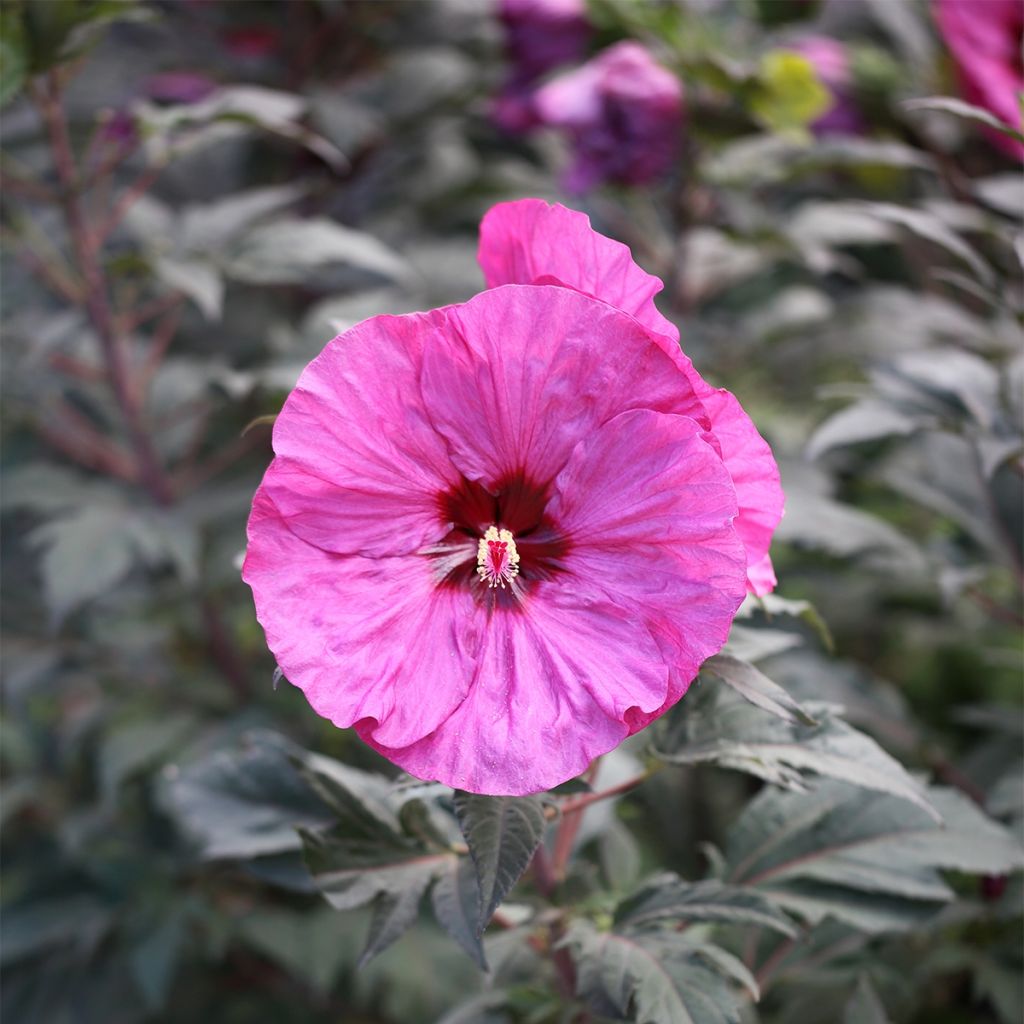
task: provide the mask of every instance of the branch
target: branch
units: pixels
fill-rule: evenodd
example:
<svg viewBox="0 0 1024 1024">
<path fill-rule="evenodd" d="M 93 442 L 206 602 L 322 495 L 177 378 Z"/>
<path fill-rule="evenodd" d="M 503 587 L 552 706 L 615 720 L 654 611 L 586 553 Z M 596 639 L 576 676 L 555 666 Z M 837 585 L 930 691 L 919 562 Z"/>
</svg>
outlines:
<svg viewBox="0 0 1024 1024">
<path fill-rule="evenodd" d="M 80 183 L 61 100 L 59 78 L 51 71 L 45 88 L 31 88 L 30 93 L 37 105 L 48 132 L 54 162 L 63 193 L 62 202 L 66 224 L 85 289 L 85 306 L 91 322 L 98 336 L 110 384 L 127 429 L 138 467 L 139 477 L 156 503 L 167 505 L 173 500 L 170 484 L 159 462 L 154 446 L 144 427 L 136 395 L 132 386 L 123 340 L 117 331 L 109 300 L 107 282 L 80 203 Z"/>
</svg>

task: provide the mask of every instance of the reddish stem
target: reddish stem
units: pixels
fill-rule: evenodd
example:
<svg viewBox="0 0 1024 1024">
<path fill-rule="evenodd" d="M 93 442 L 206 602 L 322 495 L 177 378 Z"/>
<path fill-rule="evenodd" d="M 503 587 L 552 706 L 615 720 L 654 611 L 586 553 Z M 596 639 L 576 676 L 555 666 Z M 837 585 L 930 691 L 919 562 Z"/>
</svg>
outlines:
<svg viewBox="0 0 1024 1024">
<path fill-rule="evenodd" d="M 60 84 L 56 73 L 50 72 L 47 88 L 32 92 L 48 131 L 55 166 L 62 189 L 62 205 L 78 268 L 85 287 L 84 301 L 87 313 L 99 340 L 110 384 L 127 429 L 136 460 L 139 478 L 157 503 L 165 505 L 173 501 L 173 494 L 143 423 L 137 395 L 132 385 L 123 339 L 117 331 L 109 300 L 107 284 L 81 205 L 78 174 L 60 96 Z"/>
</svg>

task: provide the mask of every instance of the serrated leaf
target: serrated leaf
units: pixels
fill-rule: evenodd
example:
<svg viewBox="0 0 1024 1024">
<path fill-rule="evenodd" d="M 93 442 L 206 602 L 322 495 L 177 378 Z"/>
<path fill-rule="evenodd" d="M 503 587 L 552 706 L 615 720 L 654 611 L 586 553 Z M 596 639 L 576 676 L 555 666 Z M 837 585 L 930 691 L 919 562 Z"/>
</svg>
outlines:
<svg viewBox="0 0 1024 1024">
<path fill-rule="evenodd" d="M 478 934 L 482 932 L 496 909 L 526 869 L 543 836 L 545 821 L 542 802 L 535 797 L 491 797 L 455 791 L 455 810 L 475 867 L 480 891 L 480 913 L 476 925 Z"/>
<path fill-rule="evenodd" d="M 432 851 L 412 842 L 396 841 L 392 843 L 347 838 L 343 830 L 336 833 L 321 834 L 303 830 L 301 834 L 306 862 L 317 885 L 332 906 L 341 911 L 365 905 L 381 894 L 397 895 L 408 886 L 417 887 L 424 876 L 428 879 L 440 873 L 455 855 L 447 851 Z"/>
<path fill-rule="evenodd" d="M 390 781 L 385 777 L 360 770 L 324 756 L 303 751 L 295 760 L 299 773 L 324 802 L 335 811 L 348 836 L 388 842 L 400 842 L 402 829 L 391 805 L 390 794 Z"/>
<path fill-rule="evenodd" d="M 928 905 L 950 900 L 953 894 L 940 875 L 940 868 L 979 873 L 1004 873 L 1024 865 L 1024 852 L 1008 833 L 956 791 L 932 787 L 926 795 L 944 817 L 940 824 L 918 807 L 892 797 L 831 781 L 821 783 L 812 793 L 800 795 L 765 789 L 748 807 L 730 829 L 725 847 L 726 877 L 731 884 L 754 886 L 783 906 L 814 922 L 829 914 L 865 930 L 899 927 L 907 911 L 919 920 Z"/>
<path fill-rule="evenodd" d="M 624 934 L 599 932 L 585 922 L 575 922 L 563 943 L 572 951 L 577 974 L 577 992 L 590 1002 L 596 1013 L 642 1024 L 739 1024 L 739 1006 L 730 984 L 723 976 L 724 960 L 713 954 L 702 956 L 709 946 L 697 946 L 678 935 L 651 933 Z M 735 959 L 730 957 L 730 967 L 735 967 Z"/>
<path fill-rule="evenodd" d="M 218 752 L 192 764 L 165 773 L 164 785 L 168 804 L 183 828 L 199 842 L 201 855 L 208 859 L 250 858 L 299 848 L 298 827 L 324 827 L 335 820 L 332 812 L 309 787 L 289 761 L 295 748 L 270 732 L 251 735 L 247 746 L 239 750 Z"/>
<path fill-rule="evenodd" d="M 861 787 L 897 796 L 914 804 L 933 817 L 939 816 L 929 805 L 922 786 L 872 739 L 837 718 L 828 706 L 805 703 L 804 710 L 818 720 L 813 727 L 768 716 L 737 695 L 723 688 L 701 687 L 699 699 L 687 699 L 671 714 L 661 735 L 654 740 L 655 756 L 673 764 L 692 764 L 706 762 L 752 774 L 774 784 L 799 791 L 806 788 L 805 772 L 848 782 Z"/>
<path fill-rule="evenodd" d="M 364 948 L 357 963 L 361 969 L 400 937 L 417 922 L 420 901 L 435 874 L 431 871 L 422 871 L 407 877 L 400 890 L 381 892 L 373 901 L 371 920 Z"/>
<path fill-rule="evenodd" d="M 791 937 L 797 934 L 791 922 L 769 899 L 747 888 L 732 886 L 713 880 L 689 883 L 670 872 L 652 877 L 637 891 L 619 904 L 615 912 L 616 926 L 641 927 L 662 921 L 695 922 L 711 922 L 754 925 L 771 929 Z"/>
<path fill-rule="evenodd" d="M 816 724 L 812 716 L 780 686 L 771 680 L 752 665 L 730 655 L 721 654 L 708 659 L 701 668 L 729 685 L 746 700 L 757 707 L 790 722 L 799 722 L 811 726 Z"/>
<path fill-rule="evenodd" d="M 461 857 L 450 861 L 432 891 L 432 904 L 435 917 L 444 929 L 481 969 L 487 971 L 488 967 L 477 924 L 481 917 L 479 885 L 473 863 L 468 857 Z"/>
</svg>

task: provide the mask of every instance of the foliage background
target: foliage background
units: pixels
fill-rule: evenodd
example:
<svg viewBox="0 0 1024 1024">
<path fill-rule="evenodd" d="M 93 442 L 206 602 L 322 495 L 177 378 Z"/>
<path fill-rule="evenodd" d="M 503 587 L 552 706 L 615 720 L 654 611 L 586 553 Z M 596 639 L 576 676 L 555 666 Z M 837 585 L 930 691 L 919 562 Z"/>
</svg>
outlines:
<svg viewBox="0 0 1024 1024">
<path fill-rule="evenodd" d="M 669 283 L 661 308 L 680 323 L 686 350 L 707 378 L 736 392 L 780 457 L 788 508 L 774 548 L 780 596 L 745 607 L 726 652 L 667 720 L 603 760 L 598 776 L 545 800 L 492 802 L 389 781 L 394 771 L 278 681 L 238 571 L 249 501 L 269 456 L 269 422 L 301 368 L 337 331 L 366 317 L 460 302 L 481 288 L 474 231 L 491 203 L 528 194 L 559 200 L 560 141 L 503 137 L 490 122 L 490 102 L 503 81 L 500 27 L 489 4 L 472 0 L 107 4 L 52 0 L 3 7 L 3 165 L 3 1012 L 13 1021 L 433 1021 L 680 1020 L 1017 1022 L 1021 1006 L 1021 433 L 1022 415 L 1020 173 L 966 118 L 903 103 L 956 92 L 952 72 L 923 3 L 593 3 L 594 49 L 627 35 L 645 41 L 687 82 L 688 136 L 677 172 L 657 188 L 601 190 L 572 202 Z M 841 37 L 857 51 L 866 136 L 812 140 L 801 69 L 780 77 L 762 57 L 809 30 Z M 520 875 L 545 829 L 554 875 L 535 862 L 480 940 L 476 927 Z M 78 164 L 61 176 L 62 123 Z M 579 806 L 623 782 L 624 793 Z"/>
</svg>

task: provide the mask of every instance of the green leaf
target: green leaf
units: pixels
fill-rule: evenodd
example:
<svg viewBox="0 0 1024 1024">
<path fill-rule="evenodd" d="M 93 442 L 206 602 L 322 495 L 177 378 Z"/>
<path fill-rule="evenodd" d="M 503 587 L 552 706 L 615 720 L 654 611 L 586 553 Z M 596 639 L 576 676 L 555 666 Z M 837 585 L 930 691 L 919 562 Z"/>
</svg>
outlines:
<svg viewBox="0 0 1024 1024">
<path fill-rule="evenodd" d="M 316 885 L 331 905 L 338 910 L 349 910 L 373 902 L 373 912 L 365 946 L 359 962 L 364 965 L 398 938 L 415 923 L 421 898 L 433 880 L 444 872 L 456 855 L 446 850 L 435 852 L 415 843 L 397 838 L 391 841 L 352 838 L 342 826 L 333 832 L 324 834 L 301 830 L 305 859 Z"/>
<path fill-rule="evenodd" d="M 913 170 L 934 170 L 934 161 L 926 154 L 902 143 L 847 137 L 839 137 L 797 141 L 792 138 L 772 135 L 757 135 L 739 138 L 704 160 L 703 174 L 711 183 L 746 188 L 796 178 L 830 168 Z"/>
<path fill-rule="evenodd" d="M 324 903 L 311 911 L 295 911 L 272 907 L 263 907 L 244 917 L 237 925 L 239 938 L 286 970 L 290 975 L 303 980 L 317 993 L 325 994 L 330 991 L 342 965 L 355 962 L 358 955 L 359 945 L 354 936 L 350 921 L 341 918 Z"/>
<path fill-rule="evenodd" d="M 786 514 L 779 525 L 775 537 L 801 548 L 817 549 L 842 558 L 858 558 L 867 566 L 890 575 L 898 572 L 909 577 L 923 574 L 927 568 L 927 563 L 920 549 L 909 539 L 879 517 L 827 497 L 794 488 L 788 491 Z"/>
<path fill-rule="evenodd" d="M 435 917 L 445 930 L 483 971 L 489 970 L 480 937 L 478 923 L 481 918 L 480 888 L 473 862 L 467 857 L 460 857 L 449 862 L 445 870 L 432 890 L 432 904 Z"/>
<path fill-rule="evenodd" d="M 349 836 L 392 843 L 402 841 L 402 828 L 393 808 L 390 781 L 384 776 L 363 771 L 323 756 L 304 752 L 294 760 L 299 771 L 310 787 L 337 815 Z"/>
<path fill-rule="evenodd" d="M 724 852 L 726 877 L 730 884 L 755 887 L 782 907 L 814 923 L 830 915 L 865 931 L 915 926 L 930 909 L 954 895 L 939 873 L 940 869 L 989 874 L 1004 873 L 1024 866 L 1024 852 L 1008 833 L 955 790 L 929 788 L 927 796 L 943 816 L 940 824 L 919 808 L 904 801 L 837 782 L 822 782 L 812 793 L 798 795 L 766 788 L 747 808 L 730 829 Z"/>
<path fill-rule="evenodd" d="M 978 252 L 934 214 L 895 204 L 865 201 L 856 204 L 866 216 L 899 225 L 912 233 L 944 249 L 967 264 L 979 279 L 989 285 L 994 284 L 995 278 L 991 268 L 981 257 Z"/>
<path fill-rule="evenodd" d="M 156 278 L 172 289 L 181 292 L 193 301 L 207 320 L 216 321 L 220 319 L 223 307 L 224 279 L 212 265 L 199 259 L 175 259 L 167 257 L 157 257 L 152 264 Z"/>
<path fill-rule="evenodd" d="M 22 20 L 16 7 L 8 6 L 0 14 L 0 106 L 5 105 L 19 93 L 27 77 L 29 60 L 24 35 Z"/>
<path fill-rule="evenodd" d="M 490 797 L 455 791 L 455 810 L 475 867 L 480 893 L 480 913 L 476 923 L 477 934 L 481 933 L 499 905 L 526 869 L 543 836 L 545 821 L 542 802 L 535 797 Z"/>
<path fill-rule="evenodd" d="M 599 932 L 586 922 L 576 921 L 562 943 L 572 951 L 577 974 L 577 992 L 589 1001 L 596 1014 L 632 1021 L 636 1024 L 740 1024 L 739 1006 L 730 981 L 738 975 L 744 975 L 744 982 L 753 983 L 742 964 L 715 946 L 693 944 L 678 934 L 654 933 L 617 934 Z"/>
<path fill-rule="evenodd" d="M 226 271 L 231 278 L 251 284 L 268 284 L 307 283 L 312 272 L 341 265 L 392 279 L 401 279 L 408 274 L 407 265 L 399 256 L 372 235 L 339 224 L 326 218 L 296 219 L 285 218 L 255 228 L 239 242 L 236 252 L 227 259 Z"/>
<path fill-rule="evenodd" d="M 191 714 L 180 712 L 162 716 L 158 719 L 144 719 L 130 723 L 109 733 L 104 739 L 98 755 L 100 790 L 104 801 L 113 803 L 121 784 L 149 767 L 162 761 L 175 752 L 195 729 L 196 721 Z"/>
<path fill-rule="evenodd" d="M 889 1018 L 882 1003 L 870 981 L 866 976 L 862 976 L 858 981 L 857 987 L 845 1005 L 843 1017 L 843 1024 L 890 1024 Z"/>
<path fill-rule="evenodd" d="M 358 967 L 363 967 L 400 937 L 416 923 L 422 898 L 435 875 L 434 871 L 426 870 L 407 876 L 399 890 L 382 892 L 373 900 L 371 920 L 364 948 L 358 962 Z"/>
<path fill-rule="evenodd" d="M 932 817 L 938 816 L 927 800 L 922 786 L 872 739 L 836 717 L 827 705 L 806 704 L 804 709 L 819 721 L 815 727 L 764 715 L 744 699 L 720 687 L 701 686 L 699 701 L 693 693 L 672 712 L 662 734 L 654 742 L 656 756 L 672 764 L 710 763 L 753 774 L 771 783 L 798 791 L 806 789 L 805 772 L 841 780 L 910 801 Z"/>
<path fill-rule="evenodd" d="M 701 669 L 713 675 L 731 687 L 745 699 L 757 707 L 789 722 L 798 722 L 810 726 L 816 725 L 815 720 L 780 686 L 771 680 L 752 665 L 730 655 L 720 654 L 705 661 Z"/>
<path fill-rule="evenodd" d="M 273 733 L 253 733 L 242 750 L 220 751 L 190 765 L 165 769 L 166 802 L 184 829 L 198 841 L 201 855 L 206 859 L 250 858 L 296 849 L 301 845 L 297 829 L 327 826 L 335 817 L 289 762 L 295 748 Z"/>
<path fill-rule="evenodd" d="M 638 890 L 618 905 L 615 912 L 615 925 L 637 928 L 668 921 L 685 923 L 706 922 L 750 925 L 767 928 L 791 937 L 797 935 L 792 923 L 768 898 L 747 888 L 727 885 L 714 879 L 692 883 L 683 880 L 673 873 L 664 873 L 651 878 Z"/>
<path fill-rule="evenodd" d="M 832 449 L 870 442 L 893 436 L 906 436 L 929 425 L 929 419 L 921 416 L 912 416 L 874 398 L 869 398 L 855 403 L 829 417 L 816 430 L 807 445 L 807 456 L 812 459 L 817 459 Z"/>
<path fill-rule="evenodd" d="M 187 922 L 186 912 L 181 908 L 170 910 L 153 931 L 134 947 L 130 959 L 132 975 L 150 1012 L 157 1013 L 165 1008 L 186 934 Z"/>
<path fill-rule="evenodd" d="M 340 151 L 325 139 L 301 125 L 298 120 L 307 112 L 307 102 L 303 97 L 287 92 L 251 85 L 223 87 L 199 102 L 167 107 L 149 103 L 136 104 L 134 112 L 143 129 L 150 162 L 164 164 L 174 157 L 248 130 L 259 129 L 304 146 L 337 171 L 348 169 L 348 161 Z"/>
<path fill-rule="evenodd" d="M 1000 120 L 987 110 L 953 97 L 937 96 L 903 101 L 901 105 L 909 111 L 936 111 L 949 114 L 959 118 L 982 124 L 1020 142 L 1024 142 L 1024 134 L 1018 129 Z"/>
</svg>

